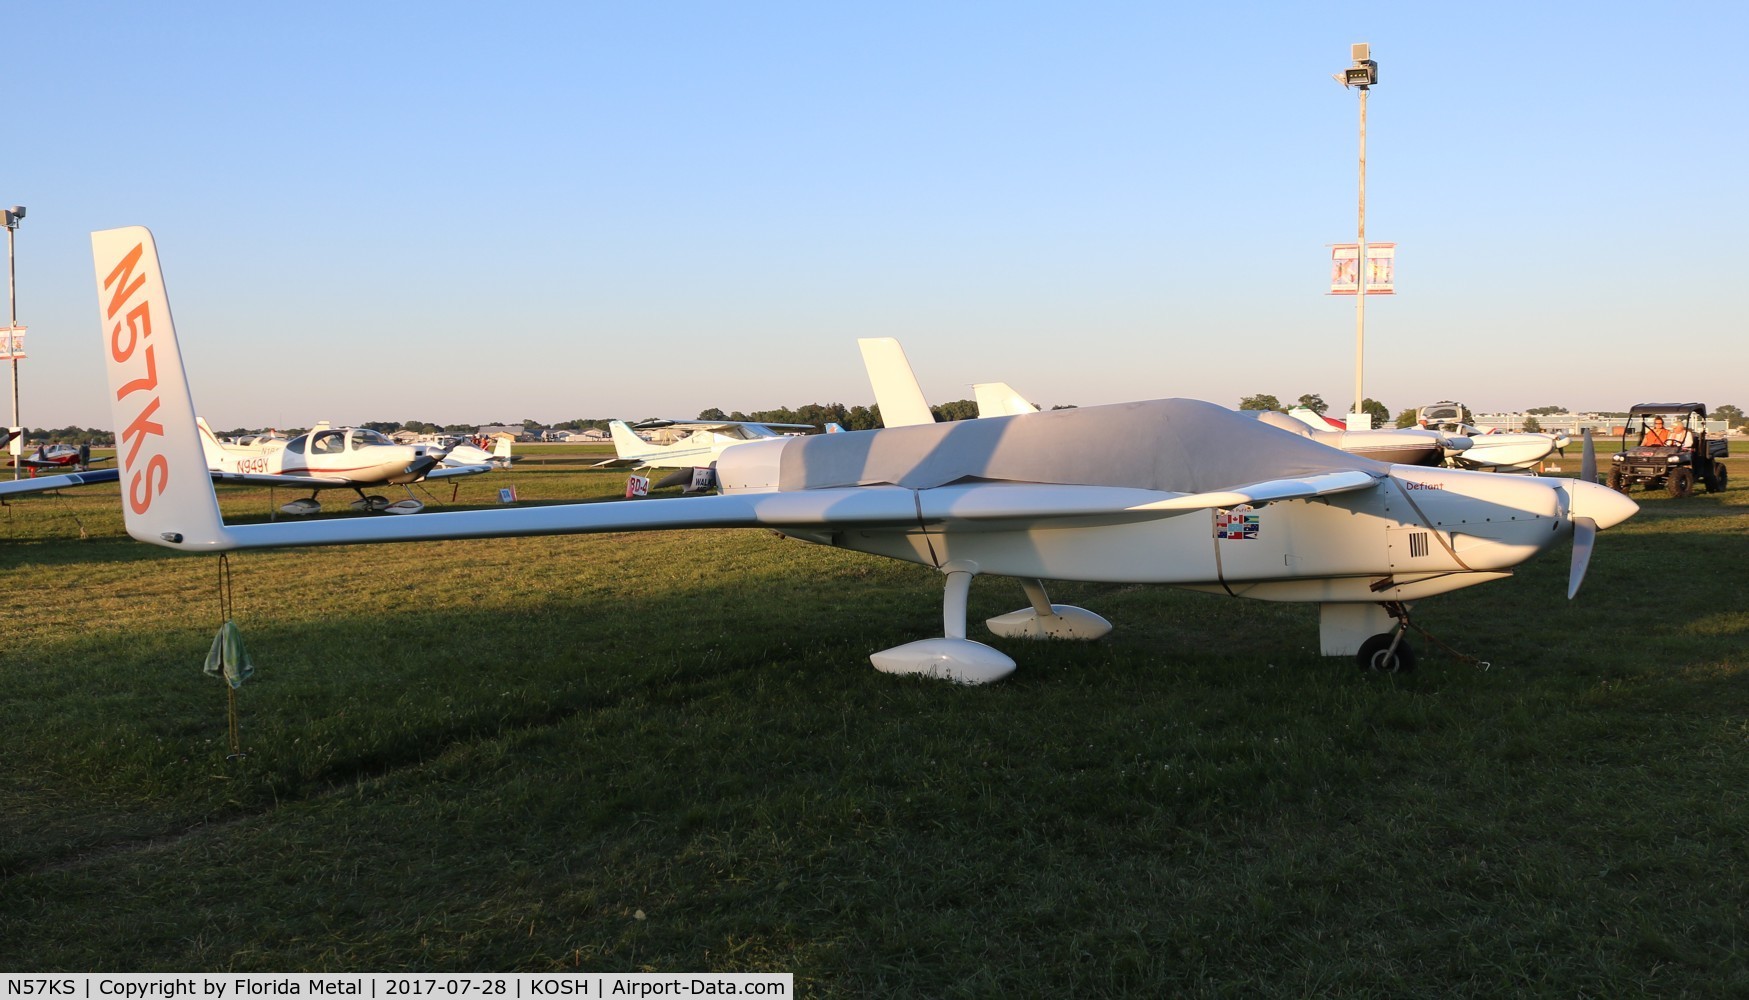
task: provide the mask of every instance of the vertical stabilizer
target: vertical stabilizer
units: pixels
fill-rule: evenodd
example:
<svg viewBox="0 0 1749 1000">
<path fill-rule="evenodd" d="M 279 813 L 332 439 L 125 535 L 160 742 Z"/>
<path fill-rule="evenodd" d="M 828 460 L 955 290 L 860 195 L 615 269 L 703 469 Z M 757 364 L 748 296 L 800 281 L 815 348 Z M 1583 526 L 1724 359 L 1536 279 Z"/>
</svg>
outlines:
<svg viewBox="0 0 1749 1000">
<path fill-rule="evenodd" d="M 883 426 L 888 428 L 935 423 L 934 418 L 901 346 L 894 338 L 858 339 L 865 365 L 881 414 Z"/>
<path fill-rule="evenodd" d="M 610 430 L 616 450 L 616 456 L 622 460 L 640 458 L 652 450 L 651 444 L 638 437 L 624 421 L 614 420 L 610 422 Z"/>
<path fill-rule="evenodd" d="M 218 550 L 229 548 L 207 466 L 153 238 L 144 226 L 93 232 L 92 243 L 101 332 L 115 430 L 124 517 L 129 534 L 139 540 L 175 548 Z"/>
<path fill-rule="evenodd" d="M 204 455 L 210 469 L 220 469 L 225 459 L 225 446 L 217 437 L 205 419 L 197 416 L 196 420 Z"/>
</svg>

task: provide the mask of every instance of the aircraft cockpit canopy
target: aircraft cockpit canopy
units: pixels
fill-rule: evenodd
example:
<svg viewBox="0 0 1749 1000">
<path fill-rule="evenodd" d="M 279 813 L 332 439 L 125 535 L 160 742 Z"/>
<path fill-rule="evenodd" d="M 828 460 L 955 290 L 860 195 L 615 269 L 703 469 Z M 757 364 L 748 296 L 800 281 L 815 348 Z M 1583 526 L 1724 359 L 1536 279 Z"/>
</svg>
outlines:
<svg viewBox="0 0 1749 1000">
<path fill-rule="evenodd" d="M 343 452 L 346 447 L 346 431 L 329 429 L 317 431 L 310 435 L 307 447 L 310 454 L 333 454 Z"/>
<path fill-rule="evenodd" d="M 393 445 L 393 441 L 386 436 L 379 432 L 368 428 L 356 428 L 351 430 L 351 447 L 355 449 L 370 446 L 388 446 Z"/>
</svg>

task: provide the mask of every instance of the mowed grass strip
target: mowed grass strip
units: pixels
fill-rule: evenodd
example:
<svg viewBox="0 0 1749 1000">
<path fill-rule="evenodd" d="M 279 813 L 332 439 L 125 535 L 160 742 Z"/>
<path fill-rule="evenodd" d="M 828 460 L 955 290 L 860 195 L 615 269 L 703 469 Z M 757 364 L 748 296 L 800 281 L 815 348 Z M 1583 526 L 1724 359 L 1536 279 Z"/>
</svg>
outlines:
<svg viewBox="0 0 1749 1000">
<path fill-rule="evenodd" d="M 1425 644 L 1416 675 L 1378 678 L 1317 655 L 1316 610 L 1141 587 L 1054 584 L 1052 598 L 1105 613 L 1118 628 L 1096 645 L 994 641 L 1022 664 L 1010 681 L 974 690 L 874 673 L 868 652 L 940 632 L 940 579 L 928 570 L 745 530 L 247 552 L 233 559 L 237 616 L 261 673 L 240 691 L 245 759 L 226 761 L 224 686 L 199 671 L 218 619 L 215 559 L 174 556 L 124 538 L 114 489 L 29 499 L 1 510 L 0 558 L 14 608 L 0 675 L 0 966 L 19 969 L 764 970 L 795 972 L 807 996 L 1029 994 L 1047 986 L 1095 993 L 1443 995 L 1486 992 L 1731 994 L 1749 989 L 1744 951 L 1748 765 L 1749 489 L 1677 500 L 1646 496 L 1641 516 L 1602 535 L 1583 593 L 1566 603 L 1567 551 L 1552 551 L 1508 580 L 1421 603 L 1417 622 L 1490 670 Z M 582 454 L 554 449 L 514 473 L 466 481 L 459 500 L 482 506 L 508 481 L 533 502 L 605 496 L 623 487 L 623 473 L 586 471 Z M 973 622 L 1025 604 L 1013 582 L 981 578 L 972 589 Z M 266 491 L 223 491 L 228 518 L 266 517 Z"/>
</svg>

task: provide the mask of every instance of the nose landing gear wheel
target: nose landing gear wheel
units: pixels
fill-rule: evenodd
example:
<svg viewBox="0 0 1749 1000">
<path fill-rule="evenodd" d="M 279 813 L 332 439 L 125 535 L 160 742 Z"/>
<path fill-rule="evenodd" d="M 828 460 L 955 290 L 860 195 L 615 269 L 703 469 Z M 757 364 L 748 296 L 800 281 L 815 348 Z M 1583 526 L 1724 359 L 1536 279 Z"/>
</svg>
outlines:
<svg viewBox="0 0 1749 1000">
<path fill-rule="evenodd" d="M 1382 633 L 1365 640 L 1356 656 L 1356 663 L 1364 670 L 1381 673 L 1408 673 L 1414 671 L 1416 659 L 1413 648 L 1405 641 L 1398 639 L 1393 633 Z"/>
</svg>

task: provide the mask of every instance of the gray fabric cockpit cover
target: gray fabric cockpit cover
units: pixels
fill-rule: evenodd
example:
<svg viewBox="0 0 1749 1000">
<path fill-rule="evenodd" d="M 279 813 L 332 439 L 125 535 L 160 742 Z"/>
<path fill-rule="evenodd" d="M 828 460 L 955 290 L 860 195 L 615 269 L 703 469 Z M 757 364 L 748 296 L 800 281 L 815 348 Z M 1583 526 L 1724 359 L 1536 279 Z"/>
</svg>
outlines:
<svg viewBox="0 0 1749 1000">
<path fill-rule="evenodd" d="M 922 490 L 967 480 L 1127 487 L 1179 493 L 1203 493 L 1260 482 L 1355 470 L 1386 474 L 1389 466 L 1348 454 L 1211 403 L 1186 399 L 1163 399 L 792 439 L 782 451 L 779 473 L 781 491 L 886 484 Z"/>
</svg>

